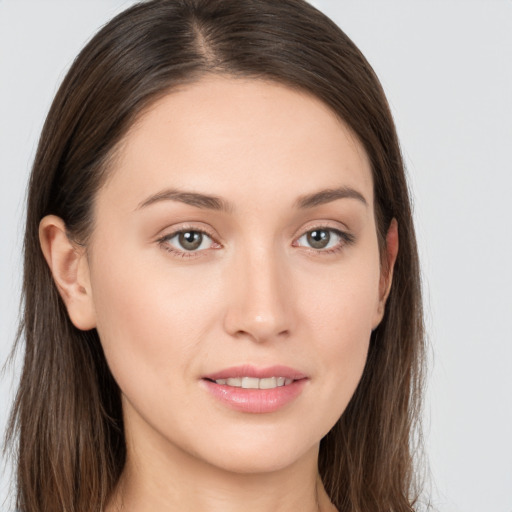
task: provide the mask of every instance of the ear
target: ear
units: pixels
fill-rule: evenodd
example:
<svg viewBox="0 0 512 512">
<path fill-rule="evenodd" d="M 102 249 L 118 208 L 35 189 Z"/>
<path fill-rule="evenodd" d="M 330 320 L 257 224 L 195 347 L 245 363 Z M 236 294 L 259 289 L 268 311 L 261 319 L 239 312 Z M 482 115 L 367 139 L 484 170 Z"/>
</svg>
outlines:
<svg viewBox="0 0 512 512">
<path fill-rule="evenodd" d="M 90 284 L 89 267 L 85 249 L 70 240 L 67 235 L 65 224 L 61 218 L 53 215 L 47 215 L 41 221 L 39 227 L 39 237 L 42 251 L 47 262 L 58 290 L 65 304 L 70 318 L 75 327 L 82 330 L 89 330 L 96 326 L 95 313 Z"/>
<path fill-rule="evenodd" d="M 385 254 L 383 256 L 383 260 L 381 264 L 381 272 L 379 284 L 379 301 L 373 326 L 374 330 L 379 324 L 381 322 L 384 315 L 385 305 L 391 289 L 394 268 L 399 248 L 398 225 L 396 219 L 393 218 L 388 229 L 386 236 Z"/>
</svg>

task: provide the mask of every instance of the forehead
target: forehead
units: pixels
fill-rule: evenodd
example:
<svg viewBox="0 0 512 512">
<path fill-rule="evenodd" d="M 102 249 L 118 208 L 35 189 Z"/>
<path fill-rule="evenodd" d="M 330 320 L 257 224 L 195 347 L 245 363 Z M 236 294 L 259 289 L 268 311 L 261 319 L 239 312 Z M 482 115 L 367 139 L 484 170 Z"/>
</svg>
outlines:
<svg viewBox="0 0 512 512">
<path fill-rule="evenodd" d="M 360 142 L 330 108 L 312 95 L 270 81 L 212 76 L 171 92 L 154 103 L 131 128 L 123 139 L 110 178 L 99 194 L 135 206 L 145 197 L 165 187 L 181 188 L 223 196 L 235 196 L 243 205 L 256 198 L 261 202 L 278 192 L 282 201 L 291 203 L 296 197 L 321 188 L 351 187 L 361 191 L 369 204 L 373 203 L 371 165 Z"/>
</svg>

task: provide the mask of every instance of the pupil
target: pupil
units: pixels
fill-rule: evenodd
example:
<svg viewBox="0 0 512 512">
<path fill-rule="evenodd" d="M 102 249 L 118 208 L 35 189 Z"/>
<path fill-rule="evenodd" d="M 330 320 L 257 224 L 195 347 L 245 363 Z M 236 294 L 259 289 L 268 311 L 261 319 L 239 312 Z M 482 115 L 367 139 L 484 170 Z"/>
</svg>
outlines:
<svg viewBox="0 0 512 512">
<path fill-rule="evenodd" d="M 190 231 L 192 232 L 184 232 L 180 233 L 179 238 L 179 242 L 184 249 L 191 250 L 197 249 L 201 245 L 202 241 L 202 233 L 198 232 Z"/>
<path fill-rule="evenodd" d="M 308 239 L 308 243 L 314 248 L 320 249 L 326 247 L 330 240 L 330 233 L 325 230 L 316 230 L 309 232 L 307 237 Z"/>
</svg>

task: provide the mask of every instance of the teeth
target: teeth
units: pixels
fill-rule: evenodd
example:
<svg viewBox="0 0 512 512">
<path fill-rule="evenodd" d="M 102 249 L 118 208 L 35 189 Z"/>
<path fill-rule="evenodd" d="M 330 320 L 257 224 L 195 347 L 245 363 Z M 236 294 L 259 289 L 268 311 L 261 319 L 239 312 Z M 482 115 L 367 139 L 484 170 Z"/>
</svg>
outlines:
<svg viewBox="0 0 512 512">
<path fill-rule="evenodd" d="M 272 389 L 276 387 L 277 387 L 277 381 L 276 377 L 269 377 L 271 378 L 267 378 L 259 379 L 259 389 Z"/>
<path fill-rule="evenodd" d="M 227 385 L 233 387 L 240 387 L 246 389 L 273 389 L 277 387 L 281 387 L 292 383 L 293 379 L 282 377 L 273 377 L 258 379 L 260 378 L 246 377 L 237 378 L 218 379 L 214 382 L 221 385 Z"/>
<path fill-rule="evenodd" d="M 241 379 L 242 383 L 241 387 L 245 389 L 258 389 L 259 387 L 259 380 L 258 378 L 244 377 Z"/>
</svg>

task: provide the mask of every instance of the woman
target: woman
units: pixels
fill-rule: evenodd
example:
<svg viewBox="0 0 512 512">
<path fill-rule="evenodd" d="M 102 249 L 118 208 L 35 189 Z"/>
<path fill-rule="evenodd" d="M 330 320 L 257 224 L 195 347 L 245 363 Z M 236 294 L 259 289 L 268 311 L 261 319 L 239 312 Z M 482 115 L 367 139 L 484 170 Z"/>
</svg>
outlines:
<svg viewBox="0 0 512 512">
<path fill-rule="evenodd" d="M 79 55 L 57 94 L 43 130 L 30 181 L 25 246 L 24 314 L 22 333 L 26 341 L 24 370 L 12 418 L 11 436 L 18 435 L 18 507 L 21 511 L 266 510 L 411 511 L 416 499 L 411 442 L 418 413 L 423 343 L 418 261 L 404 171 L 392 118 L 377 77 L 353 43 L 326 17 L 301 0 L 153 0 L 130 8 L 103 28 Z"/>
</svg>

